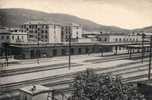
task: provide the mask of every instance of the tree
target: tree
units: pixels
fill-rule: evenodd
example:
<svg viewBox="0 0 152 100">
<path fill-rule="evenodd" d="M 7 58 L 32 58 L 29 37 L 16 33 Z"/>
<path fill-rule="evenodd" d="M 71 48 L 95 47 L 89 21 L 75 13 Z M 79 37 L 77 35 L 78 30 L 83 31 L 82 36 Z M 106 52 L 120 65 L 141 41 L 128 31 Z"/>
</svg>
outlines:
<svg viewBox="0 0 152 100">
<path fill-rule="evenodd" d="M 91 69 L 87 69 L 86 71 L 78 73 L 79 74 L 75 76 L 73 84 L 70 86 L 73 88 L 73 92 L 72 95 L 71 100 L 145 100 L 144 96 L 137 91 L 137 86 L 133 84 L 126 84 L 122 83 L 121 78 L 120 76 L 114 76 L 111 74 L 97 74 Z"/>
</svg>

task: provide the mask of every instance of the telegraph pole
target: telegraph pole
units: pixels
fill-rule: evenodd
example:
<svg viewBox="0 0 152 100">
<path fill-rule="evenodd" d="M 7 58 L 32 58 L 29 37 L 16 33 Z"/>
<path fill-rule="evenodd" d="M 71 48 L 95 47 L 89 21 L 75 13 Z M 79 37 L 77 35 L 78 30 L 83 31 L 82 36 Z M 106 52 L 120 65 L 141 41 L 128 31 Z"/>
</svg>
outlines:
<svg viewBox="0 0 152 100">
<path fill-rule="evenodd" d="M 145 50 L 144 49 L 144 41 L 145 35 L 146 34 L 142 33 L 142 61 L 141 61 L 143 64 Z"/>
<path fill-rule="evenodd" d="M 152 57 L 151 59 L 152 55 L 152 52 L 151 54 L 152 50 L 152 36 L 150 36 L 150 47 L 149 60 L 149 65 L 148 76 L 148 80 L 152 79 L 151 78 L 151 74 L 150 76 L 151 72 L 151 61 Z"/>
<path fill-rule="evenodd" d="M 39 36 L 39 32 L 38 30 L 37 36 L 37 40 L 38 52 L 37 50 L 38 55 L 37 60 L 37 64 L 41 63 L 40 62 L 39 57 L 40 59 L 40 52 L 39 47 L 40 49 L 39 44 L 40 46 L 39 41 L 40 37 Z"/>
<path fill-rule="evenodd" d="M 4 43 L 5 52 L 5 56 L 6 66 L 8 66 L 8 43 Z"/>
<path fill-rule="evenodd" d="M 67 38 L 69 38 L 68 40 L 69 44 L 68 47 L 69 51 L 68 49 L 69 53 L 68 52 L 69 56 L 68 54 L 69 58 L 68 56 L 69 60 L 69 71 L 71 67 L 71 26 L 70 25 L 67 27 L 68 29 L 67 28 L 69 37 Z"/>
</svg>

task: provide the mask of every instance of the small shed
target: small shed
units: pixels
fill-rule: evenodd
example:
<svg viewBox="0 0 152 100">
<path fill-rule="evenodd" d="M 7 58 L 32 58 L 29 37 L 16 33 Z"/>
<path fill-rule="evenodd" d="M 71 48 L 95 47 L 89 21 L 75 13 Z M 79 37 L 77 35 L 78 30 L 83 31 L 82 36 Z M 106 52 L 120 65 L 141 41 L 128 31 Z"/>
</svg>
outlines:
<svg viewBox="0 0 152 100">
<path fill-rule="evenodd" d="M 20 89 L 19 88 L 20 94 L 20 100 L 51 100 L 52 94 L 51 90 L 47 87 L 39 85 L 32 85 L 34 86 L 30 86 L 24 87 Z"/>
</svg>

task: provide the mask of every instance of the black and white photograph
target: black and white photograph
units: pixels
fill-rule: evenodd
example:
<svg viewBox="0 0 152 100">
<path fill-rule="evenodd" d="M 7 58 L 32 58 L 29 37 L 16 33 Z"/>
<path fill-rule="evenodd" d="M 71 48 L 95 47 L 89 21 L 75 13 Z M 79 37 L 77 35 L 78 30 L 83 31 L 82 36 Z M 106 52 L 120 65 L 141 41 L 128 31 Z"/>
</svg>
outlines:
<svg viewBox="0 0 152 100">
<path fill-rule="evenodd" d="M 0 0 L 0 100 L 152 100 L 152 24 L 152 0 Z"/>
</svg>

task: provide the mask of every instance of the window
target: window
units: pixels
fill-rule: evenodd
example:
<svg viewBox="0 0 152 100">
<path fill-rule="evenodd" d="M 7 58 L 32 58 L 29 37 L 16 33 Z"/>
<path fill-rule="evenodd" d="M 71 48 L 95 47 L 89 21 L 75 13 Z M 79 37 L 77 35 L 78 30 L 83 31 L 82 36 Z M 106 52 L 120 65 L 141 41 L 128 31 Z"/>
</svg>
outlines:
<svg viewBox="0 0 152 100">
<path fill-rule="evenodd" d="M 9 36 L 5 37 L 8 39 L 9 39 Z"/>
<path fill-rule="evenodd" d="M 125 42 L 125 38 L 124 37 L 123 42 Z"/>
<path fill-rule="evenodd" d="M 53 56 L 57 56 L 57 50 L 55 49 L 53 49 Z"/>
<path fill-rule="evenodd" d="M 78 48 L 78 53 L 81 54 L 81 48 Z"/>
<path fill-rule="evenodd" d="M 107 38 L 105 38 L 104 40 L 106 43 L 107 39 Z"/>
<path fill-rule="evenodd" d="M 66 50 L 64 49 L 62 49 L 62 55 L 66 55 Z"/>
<path fill-rule="evenodd" d="M 79 26 L 77 26 L 76 29 L 79 29 Z"/>
<path fill-rule="evenodd" d="M 47 39 L 47 35 L 45 35 L 46 40 Z"/>
<path fill-rule="evenodd" d="M 73 55 L 74 53 L 74 49 L 72 47 L 70 50 L 70 54 Z"/>
<path fill-rule="evenodd" d="M 76 33 L 76 37 L 78 40 L 79 36 L 79 33 L 77 31 Z"/>
<path fill-rule="evenodd" d="M 2 41 L 4 38 L 4 36 L 1 36 Z"/>
<path fill-rule="evenodd" d="M 119 47 L 119 50 L 121 50 L 121 47 Z"/>
<path fill-rule="evenodd" d="M 19 36 L 17 36 L 17 40 L 19 40 Z"/>
<path fill-rule="evenodd" d="M 89 51 L 89 49 L 87 48 L 85 50 L 87 54 Z"/>
<path fill-rule="evenodd" d="M 29 28 L 31 28 L 31 25 L 29 25 Z"/>
<path fill-rule="evenodd" d="M 14 40 L 14 36 L 12 36 L 12 40 Z"/>
<path fill-rule="evenodd" d="M 47 29 L 46 31 L 45 29 L 45 33 L 48 33 Z"/>
</svg>

